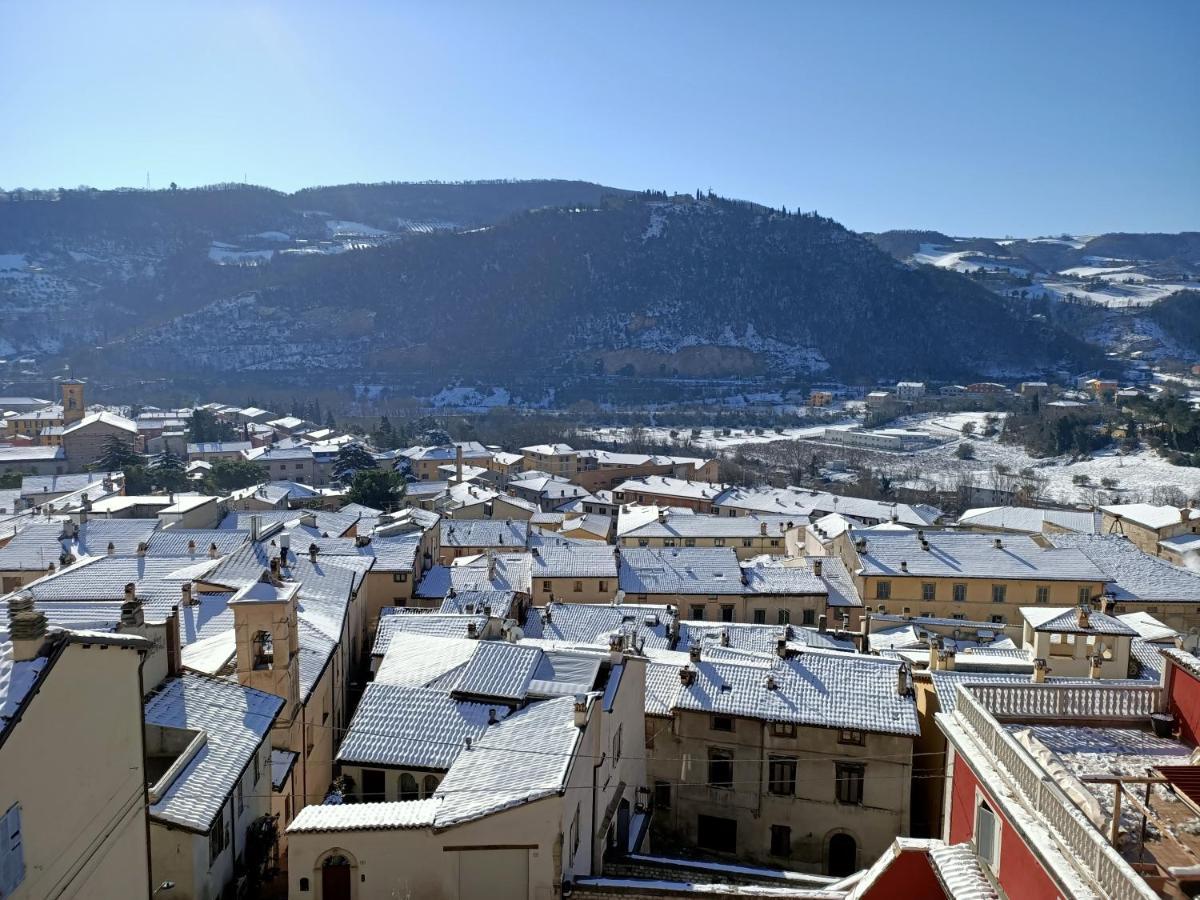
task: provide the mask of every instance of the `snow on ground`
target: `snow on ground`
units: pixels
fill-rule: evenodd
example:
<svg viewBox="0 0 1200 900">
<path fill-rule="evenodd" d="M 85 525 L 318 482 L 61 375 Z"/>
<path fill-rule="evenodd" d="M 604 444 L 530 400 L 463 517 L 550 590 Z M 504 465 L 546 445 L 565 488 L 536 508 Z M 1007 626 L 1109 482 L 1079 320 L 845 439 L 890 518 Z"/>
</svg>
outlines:
<svg viewBox="0 0 1200 900">
<path fill-rule="evenodd" d="M 508 391 L 499 387 L 480 389 L 473 387 L 458 386 L 445 388 L 430 399 L 430 406 L 437 408 L 452 408 L 459 411 L 467 411 L 484 412 L 491 408 L 510 405 L 512 399 Z"/>
<path fill-rule="evenodd" d="M 272 259 L 275 251 L 271 250 L 243 250 L 233 249 L 228 245 L 213 242 L 208 253 L 209 260 L 220 265 L 257 265 L 268 262 Z"/>
<path fill-rule="evenodd" d="M 1059 274 L 1084 278 L 1094 277 L 1119 272 L 1130 272 L 1133 268 L 1132 264 L 1124 266 L 1111 267 L 1089 266 L 1078 266 L 1061 270 Z"/>
<path fill-rule="evenodd" d="M 286 233 L 278 231 L 265 231 L 249 236 L 256 238 L 273 241 L 284 242 L 291 240 L 291 236 Z"/>
<path fill-rule="evenodd" d="M 976 250 L 951 251 L 940 245 L 921 243 L 918 251 L 912 258 L 914 262 L 931 265 L 960 272 L 970 272 L 981 268 L 1006 270 L 1018 275 L 1028 275 L 1028 269 L 1014 265 Z"/>
<path fill-rule="evenodd" d="M 640 428 L 641 436 L 649 442 L 675 444 L 689 442 L 694 448 L 712 451 L 733 450 L 740 446 L 778 441 L 820 437 L 826 428 L 849 429 L 857 426 L 858 421 L 841 421 L 811 426 L 784 428 L 778 431 L 772 428 L 762 428 L 763 434 L 755 434 L 754 428 L 730 428 L 730 435 L 722 434 L 724 428 L 700 427 L 700 437 L 692 437 L 692 428 L 681 426 L 675 428 L 655 426 Z M 601 427 L 583 430 L 585 434 L 601 442 L 621 442 L 629 440 L 632 429 L 620 427 Z M 671 430 L 676 431 L 677 437 L 671 438 Z"/>
<path fill-rule="evenodd" d="M 358 222 L 330 219 L 324 223 L 331 234 L 338 235 L 377 236 L 386 236 L 389 232 Z"/>
<path fill-rule="evenodd" d="M 398 230 L 404 232 L 430 234 L 439 231 L 453 230 L 458 227 L 455 223 L 443 221 L 420 221 L 403 218 L 397 218 L 396 222 Z"/>
<path fill-rule="evenodd" d="M 1030 239 L 1029 243 L 1037 243 L 1056 244 L 1066 246 L 1075 249 L 1082 249 L 1090 238 L 1086 237 L 1077 237 L 1069 239 L 1059 238 L 1038 238 Z"/>
<path fill-rule="evenodd" d="M 1105 279 L 1107 283 L 1102 289 L 1090 290 L 1079 283 L 1047 281 L 1042 284 L 1044 288 L 1058 299 L 1064 299 L 1071 295 L 1078 300 L 1110 308 L 1125 308 L 1149 306 L 1178 291 L 1197 288 L 1197 283 L 1167 283 L 1144 280 L 1134 284 L 1125 284 L 1118 275 L 1115 279 Z"/>
</svg>

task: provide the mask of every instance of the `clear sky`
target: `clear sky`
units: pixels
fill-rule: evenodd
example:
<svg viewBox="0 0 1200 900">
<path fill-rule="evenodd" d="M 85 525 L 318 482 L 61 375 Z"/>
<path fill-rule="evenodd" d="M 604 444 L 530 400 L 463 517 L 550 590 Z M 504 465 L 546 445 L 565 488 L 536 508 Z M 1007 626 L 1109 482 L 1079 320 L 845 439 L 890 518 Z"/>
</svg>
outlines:
<svg viewBox="0 0 1200 900">
<path fill-rule="evenodd" d="M 832 216 L 857 230 L 915 227 L 989 236 L 1200 229 L 1200 1 L 1076 2 L 1072 0 L 816 2 L 668 2 L 346 2 L 245 3 L 180 0 L 80 2 L 0 0 L 0 187 L 133 186 L 195 185 L 244 179 L 282 189 L 354 181 L 553 177 L 586 179 L 628 188 L 701 189 Z"/>
</svg>

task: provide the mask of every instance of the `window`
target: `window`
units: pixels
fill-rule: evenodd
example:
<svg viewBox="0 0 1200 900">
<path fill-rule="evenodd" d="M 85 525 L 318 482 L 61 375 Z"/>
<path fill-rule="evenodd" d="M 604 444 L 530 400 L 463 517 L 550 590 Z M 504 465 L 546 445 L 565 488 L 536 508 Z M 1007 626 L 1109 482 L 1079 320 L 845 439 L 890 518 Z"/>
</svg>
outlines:
<svg viewBox="0 0 1200 900">
<path fill-rule="evenodd" d="M 1000 584 L 994 584 L 992 587 L 992 603 L 1004 603 L 1006 600 L 1006 585 Z"/>
<path fill-rule="evenodd" d="M 965 614 L 955 614 L 951 617 L 955 620 L 965 620 Z"/>
<path fill-rule="evenodd" d="M 861 764 L 835 763 L 835 772 L 836 796 L 838 803 L 861 805 L 863 801 L 863 795 L 865 766 Z"/>
<path fill-rule="evenodd" d="M 789 826 L 779 825 L 771 825 L 771 845 L 770 852 L 772 856 L 789 857 L 791 853 L 791 830 Z"/>
<path fill-rule="evenodd" d="M 544 580 L 542 584 L 542 588 L 543 592 L 550 592 L 552 589 L 552 582 L 548 580 Z"/>
<path fill-rule="evenodd" d="M 619 725 L 613 737 L 612 744 L 612 757 L 614 764 L 621 758 L 622 740 L 622 735 L 623 725 Z"/>
<path fill-rule="evenodd" d="M 865 735 L 863 731 L 855 729 L 839 729 L 838 742 L 840 744 L 863 746 L 865 743 Z"/>
<path fill-rule="evenodd" d="M 209 835 L 209 859 L 210 865 L 217 859 L 226 847 L 229 838 L 224 819 L 224 806 L 217 816 Z"/>
<path fill-rule="evenodd" d="M 572 858 L 578 852 L 580 837 L 580 808 L 577 806 L 572 819 L 569 838 Z"/>
<path fill-rule="evenodd" d="M 731 732 L 735 731 L 732 717 L 726 716 L 718 716 L 714 715 L 711 719 L 710 727 L 712 731 Z"/>
<path fill-rule="evenodd" d="M 1000 844 L 999 837 L 999 824 L 994 813 L 990 808 L 987 803 L 981 800 L 976 808 L 975 833 L 975 844 L 978 858 L 995 872 L 998 865 Z"/>
<path fill-rule="evenodd" d="M 408 577 L 408 573 L 404 572 L 397 572 L 393 574 L 393 582 L 400 583 L 407 582 Z"/>
<path fill-rule="evenodd" d="M 608 582 L 602 579 L 599 583 L 599 591 L 602 593 L 606 593 L 608 590 Z"/>
<path fill-rule="evenodd" d="M 936 583 L 926 582 L 922 584 L 922 601 L 934 601 L 936 598 Z"/>
<path fill-rule="evenodd" d="M 736 820 L 713 816 L 699 815 L 697 822 L 697 833 L 698 843 L 701 848 L 718 852 L 731 853 L 736 853 L 736 844 L 737 824 Z"/>
<path fill-rule="evenodd" d="M 994 624 L 1005 624 L 1005 615 L 992 615 L 989 620 Z"/>
<path fill-rule="evenodd" d="M 733 755 L 731 751 L 710 747 L 708 763 L 708 782 L 711 787 L 729 789 L 733 787 L 734 776 L 733 771 Z"/>
<path fill-rule="evenodd" d="M 694 620 L 704 620 L 704 605 L 693 605 L 690 607 L 691 613 L 691 618 Z"/>
<path fill-rule="evenodd" d="M 723 547 L 727 544 L 725 538 L 715 538 L 712 546 L 719 547 Z"/>
<path fill-rule="evenodd" d="M 790 621 L 790 612 L 786 609 L 779 609 L 777 613 L 778 625 L 787 625 Z"/>
<path fill-rule="evenodd" d="M 769 761 L 769 789 L 770 793 L 783 796 L 795 796 L 797 763 L 794 758 L 778 757 L 771 757 Z"/>
<path fill-rule="evenodd" d="M 891 595 L 891 581 L 876 581 L 876 591 L 875 595 L 876 599 L 890 599 Z"/>
<path fill-rule="evenodd" d="M 580 580 L 575 580 L 573 587 L 573 591 L 578 593 L 583 591 L 583 582 Z"/>
<path fill-rule="evenodd" d="M 385 773 L 381 770 L 364 768 L 361 773 L 362 777 L 361 793 L 364 802 L 382 802 L 386 800 L 385 791 Z"/>
<path fill-rule="evenodd" d="M 649 546 L 649 540 L 644 538 L 638 538 L 638 546 L 644 548 Z"/>
<path fill-rule="evenodd" d="M 310 883 L 308 878 L 302 877 L 299 881 L 299 888 L 300 892 L 308 892 L 310 889 Z"/>
<path fill-rule="evenodd" d="M 769 544 L 772 547 L 776 548 L 780 546 L 780 539 L 770 539 Z"/>
<path fill-rule="evenodd" d="M 430 774 L 424 777 L 422 784 L 422 795 L 423 799 L 428 799 L 432 797 L 437 789 L 439 782 L 437 776 Z"/>
<path fill-rule="evenodd" d="M 654 784 L 654 804 L 657 809 L 669 809 L 671 805 L 671 800 L 672 790 L 670 781 L 656 780 Z"/>
<path fill-rule="evenodd" d="M 405 772 L 400 774 L 400 794 L 399 799 L 402 801 L 420 799 L 419 789 L 415 777 L 409 773 Z"/>
<path fill-rule="evenodd" d="M 753 538 L 742 538 L 742 546 L 747 548 L 753 546 Z"/>
<path fill-rule="evenodd" d="M 684 541 L 684 547 L 695 547 L 696 543 L 695 538 L 686 538 Z"/>
<path fill-rule="evenodd" d="M 1079 605 L 1088 605 L 1091 601 L 1091 589 L 1085 586 L 1078 589 Z"/>
<path fill-rule="evenodd" d="M 785 737 L 794 738 L 796 735 L 796 726 L 791 723 L 783 723 L 777 722 L 772 724 L 772 735 L 776 737 Z"/>
<path fill-rule="evenodd" d="M 967 593 L 967 585 L 962 583 L 953 584 L 952 595 L 953 602 L 965 602 Z"/>
<path fill-rule="evenodd" d="M 756 609 L 752 611 L 753 624 L 765 624 L 766 620 L 766 613 L 765 609 Z"/>
<path fill-rule="evenodd" d="M 1049 588 L 1046 586 L 1038 586 L 1036 589 L 1036 602 L 1040 604 L 1049 603 Z"/>
<path fill-rule="evenodd" d="M 676 540 L 673 538 L 667 538 L 663 540 L 663 547 L 672 548 L 676 546 Z"/>
<path fill-rule="evenodd" d="M 721 605 L 721 621 L 728 622 L 734 622 L 734 605 Z"/>
<path fill-rule="evenodd" d="M 802 611 L 802 625 L 815 625 L 815 610 L 808 608 Z"/>
<path fill-rule="evenodd" d="M 23 882 L 25 873 L 21 824 L 21 808 L 19 804 L 14 804 L 7 811 L 0 822 L 2 829 L 0 836 L 0 896 L 7 897 L 11 896 Z"/>
</svg>

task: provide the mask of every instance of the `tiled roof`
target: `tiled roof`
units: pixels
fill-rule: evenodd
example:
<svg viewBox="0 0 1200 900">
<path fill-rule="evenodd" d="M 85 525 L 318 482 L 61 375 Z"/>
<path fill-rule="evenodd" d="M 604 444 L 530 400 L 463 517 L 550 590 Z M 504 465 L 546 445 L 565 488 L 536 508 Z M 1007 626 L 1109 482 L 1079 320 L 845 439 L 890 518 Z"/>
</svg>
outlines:
<svg viewBox="0 0 1200 900">
<path fill-rule="evenodd" d="M 0 549 L 0 570 L 45 570 L 50 563 L 59 564 L 59 556 L 67 549 L 78 558 L 105 555 L 111 541 L 117 554 L 133 554 L 139 544 L 147 541 L 158 525 L 158 519 L 98 519 L 94 518 L 78 527 L 78 535 L 70 538 L 64 529 L 67 523 L 59 521 L 41 521 L 32 523 L 17 533 L 7 545 Z"/>
<path fill-rule="evenodd" d="M 1073 634 L 1091 634 L 1135 637 L 1137 632 L 1115 617 L 1096 611 L 1089 611 L 1086 625 L 1079 623 L 1078 608 L 1044 607 L 1021 607 L 1021 612 L 1027 622 L 1033 626 L 1034 631 L 1041 632 Z"/>
<path fill-rule="evenodd" d="M 265 738 L 284 703 L 284 699 L 224 680 L 189 674 L 165 682 L 145 703 L 145 722 L 150 725 L 203 730 L 208 739 L 159 800 L 150 806 L 150 817 L 206 833 L 254 754 Z"/>
<path fill-rule="evenodd" d="M 373 683 L 415 687 L 426 687 L 445 675 L 465 665 L 474 653 L 478 641 L 466 639 L 465 633 L 446 637 L 400 631 L 392 634 L 389 638 L 386 652 L 375 674 Z"/>
<path fill-rule="evenodd" d="M 1001 538 L 989 534 L 943 531 L 874 531 L 854 530 L 849 534 L 853 540 L 866 540 L 866 551 L 858 553 L 862 576 L 892 576 L 1052 580 L 1106 581 L 1104 573 L 1083 554 L 1075 550 L 1046 549 L 1026 535 L 1006 535 Z M 924 549 L 920 539 L 923 535 L 929 549 Z M 994 546 L 999 539 L 1001 547 Z"/>
<path fill-rule="evenodd" d="M 234 551 L 243 545 L 249 538 L 249 531 L 237 531 L 223 528 L 215 529 L 197 529 L 170 528 L 156 531 L 149 537 L 147 555 L 154 556 L 186 557 L 193 556 L 197 560 L 207 557 L 212 544 L 216 544 L 218 556 L 223 556 Z M 189 544 L 194 544 L 194 548 L 189 549 Z"/>
<path fill-rule="evenodd" d="M 467 636 L 469 623 L 474 623 L 479 629 L 488 621 L 485 616 L 457 615 L 443 615 L 416 611 L 406 614 L 389 614 L 386 607 L 381 614 L 372 650 L 372 656 L 383 656 L 387 653 L 394 636 L 400 633 L 458 638 Z"/>
<path fill-rule="evenodd" d="M 12 646 L 5 633 L 4 639 L 0 641 L 0 736 L 5 731 L 41 678 L 49 662 L 46 656 L 27 661 L 14 662 L 12 658 Z"/>
<path fill-rule="evenodd" d="M 618 569 L 613 547 L 603 544 L 554 545 L 548 542 L 535 550 L 531 560 L 533 579 L 560 578 L 586 578 L 617 579 Z"/>
<path fill-rule="evenodd" d="M 893 503 L 842 496 L 826 492 L 810 491 L 798 487 L 746 489 L 734 487 L 727 490 L 714 500 L 714 506 L 723 509 L 739 509 L 766 513 L 811 515 L 815 518 L 832 513 L 839 513 L 853 518 L 884 522 L 894 520 L 901 524 L 916 527 L 930 527 L 941 517 L 941 511 L 931 506 Z"/>
<path fill-rule="evenodd" d="M 767 525 L 766 536 L 779 537 L 785 528 L 801 526 L 807 523 L 807 516 L 767 515 L 752 514 L 747 516 L 727 517 L 712 515 L 679 515 L 669 514 L 654 519 L 624 532 L 622 536 L 629 538 L 745 538 L 762 536 L 762 525 Z"/>
<path fill-rule="evenodd" d="M 524 699 L 541 655 L 540 649 L 501 641 L 476 642 L 476 650 L 464 668 L 455 688 L 456 695 L 514 700 Z"/>
<path fill-rule="evenodd" d="M 1115 517 L 1119 517 L 1150 529 L 1156 530 L 1190 521 L 1200 520 L 1200 509 L 1181 509 L 1173 506 L 1133 503 L 1101 506 L 1101 511 Z"/>
<path fill-rule="evenodd" d="M 744 593 L 748 595 L 824 595 L 827 591 L 825 580 L 812 574 L 811 568 L 787 567 L 776 565 L 748 565 L 743 567 L 743 575 L 745 579 Z"/>
<path fill-rule="evenodd" d="M 613 605 L 556 603 L 540 611 L 534 610 L 527 616 L 524 631 L 527 638 L 531 638 L 607 646 L 611 635 L 615 633 L 631 633 L 635 646 L 644 643 L 644 647 L 667 649 L 670 645 L 669 624 L 673 615 L 667 605 Z M 550 622 L 545 621 L 546 610 L 550 612 Z"/>
<path fill-rule="evenodd" d="M 96 424 L 102 424 L 114 427 L 126 431 L 136 433 L 137 429 L 135 422 L 122 416 L 106 411 L 102 411 L 91 414 L 71 425 L 64 427 L 63 432 L 64 437 L 77 431 L 85 429 Z"/>
<path fill-rule="evenodd" d="M 689 650 L 693 643 L 699 644 L 702 650 L 725 646 L 739 650 L 747 650 L 764 654 L 776 654 L 779 639 L 784 639 L 791 648 L 812 647 L 831 650 L 855 652 L 857 647 L 852 640 L 837 637 L 836 632 L 820 632 L 816 629 L 787 625 L 765 625 L 741 623 L 722 623 L 682 620 L 679 624 L 678 650 Z"/>
<path fill-rule="evenodd" d="M 986 528 L 1018 532 L 1041 533 L 1046 523 L 1074 532 L 1085 533 L 1098 533 L 1100 529 L 1100 517 L 1096 512 L 1084 510 L 1057 510 L 1026 507 L 987 507 L 967 510 L 958 520 L 959 527 Z"/>
<path fill-rule="evenodd" d="M 692 500 L 713 501 L 727 489 L 727 485 L 698 481 L 693 481 L 665 476 L 653 475 L 629 479 L 614 487 L 614 493 L 647 494 L 657 496 L 669 496 Z"/>
<path fill-rule="evenodd" d="M 704 594 L 708 595 L 739 594 L 743 593 L 742 572 L 735 553 L 731 548 L 692 548 L 658 549 L 628 548 L 621 551 L 619 575 L 620 588 L 628 594 Z"/>
<path fill-rule="evenodd" d="M 652 660 L 647 669 L 670 668 L 675 684 L 656 672 L 656 692 L 667 692 L 647 700 L 647 713 L 650 707 L 699 711 L 770 721 L 914 736 L 920 733 L 914 700 L 897 692 L 899 666 L 893 662 L 845 653 L 810 650 L 791 660 L 756 658 L 750 663 L 721 662 L 706 660 L 688 664 L 696 675 L 691 686 L 682 684 L 678 665 Z"/>
<path fill-rule="evenodd" d="M 559 792 L 564 784 L 582 733 L 574 724 L 574 700 L 570 696 L 537 702 L 517 711 L 489 729 L 471 749 L 462 753 L 440 784 L 435 795 L 443 800 L 435 815 L 435 827 L 447 827 L 469 821 Z"/>
<path fill-rule="evenodd" d="M 312 805 L 304 807 L 287 828 L 287 833 L 333 832 L 416 828 L 432 826 L 441 801 L 437 799 L 367 803 Z"/>
<path fill-rule="evenodd" d="M 451 566 L 433 566 L 425 574 L 417 588 L 417 597 L 442 599 L 452 587 L 457 591 L 482 590 L 500 590 L 530 593 L 532 581 L 531 554 L 523 552 L 518 553 L 494 553 L 494 569 L 490 568 L 488 554 L 481 554 L 475 558 L 461 557 Z"/>
<path fill-rule="evenodd" d="M 1054 534 L 1045 536 L 1055 547 L 1072 549 L 1082 553 L 1102 571 L 1109 582 L 1108 589 L 1114 592 L 1116 602 L 1131 600 L 1163 602 L 1180 602 L 1194 604 L 1200 602 L 1200 574 L 1144 553 L 1122 535 L 1094 535 Z"/>
<path fill-rule="evenodd" d="M 520 520 L 482 519 L 450 519 L 441 521 L 440 530 L 441 547 L 498 547 L 525 548 L 529 527 L 528 522 Z"/>
<path fill-rule="evenodd" d="M 442 690 L 373 682 L 367 686 L 338 753 L 338 762 L 366 765 L 399 766 L 447 770 L 464 749 L 464 738 L 479 740 L 489 728 L 489 709 L 495 709 L 498 719 L 508 713 L 508 707 L 458 701 Z"/>
<path fill-rule="evenodd" d="M 515 592 L 491 590 L 470 590 L 448 594 L 437 611 L 442 614 L 475 615 L 483 614 L 485 608 L 489 609 L 491 616 L 502 619 L 508 618 L 516 598 Z"/>
</svg>

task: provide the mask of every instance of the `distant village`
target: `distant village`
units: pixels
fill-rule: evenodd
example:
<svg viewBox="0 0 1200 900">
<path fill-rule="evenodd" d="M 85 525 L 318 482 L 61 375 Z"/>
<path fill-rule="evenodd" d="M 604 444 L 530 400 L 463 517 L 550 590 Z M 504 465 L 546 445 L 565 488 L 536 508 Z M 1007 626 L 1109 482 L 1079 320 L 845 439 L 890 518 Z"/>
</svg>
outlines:
<svg viewBox="0 0 1200 900">
<path fill-rule="evenodd" d="M 1200 894 L 1200 513 L 1190 502 L 1050 504 L 1015 495 L 948 512 L 937 499 L 863 497 L 788 483 L 735 483 L 720 450 L 679 455 L 550 443 L 506 447 L 429 432 L 410 447 L 377 447 L 369 435 L 256 407 L 120 408 L 90 404 L 85 380 L 65 378 L 55 399 L 0 396 L 0 897 L 360 900 L 379 898 L 892 898 L 1182 898 Z M 854 399 L 882 419 L 935 398 L 1032 400 L 1054 411 L 1154 398 L 1157 389 L 1087 377 L 1063 389 L 1039 382 L 938 387 L 907 381 Z M 817 437 L 832 448 L 905 453 L 937 441 L 923 431 L 829 427 Z M 832 384 L 811 389 L 805 405 L 817 411 L 847 400 Z"/>
</svg>

